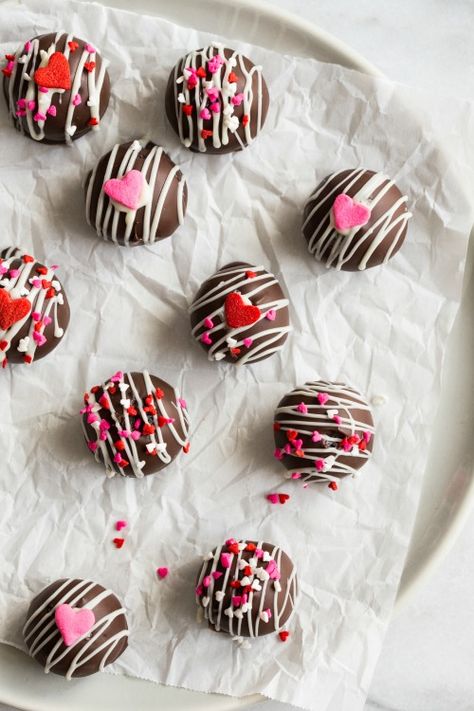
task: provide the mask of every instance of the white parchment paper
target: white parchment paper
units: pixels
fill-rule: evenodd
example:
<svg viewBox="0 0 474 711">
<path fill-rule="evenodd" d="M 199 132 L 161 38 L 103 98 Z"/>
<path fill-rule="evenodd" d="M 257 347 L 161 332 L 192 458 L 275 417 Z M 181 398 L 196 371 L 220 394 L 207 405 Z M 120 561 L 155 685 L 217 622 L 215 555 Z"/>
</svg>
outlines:
<svg viewBox="0 0 474 711">
<path fill-rule="evenodd" d="M 473 112 L 470 104 L 429 96 L 317 61 L 287 57 L 231 41 L 263 67 L 272 98 L 266 127 L 250 150 L 230 156 L 193 155 L 180 145 L 164 116 L 164 91 L 169 72 L 180 55 L 215 38 L 162 21 L 76 3 L 36 2 L 0 4 L 0 43 L 6 52 L 35 34 L 63 28 L 93 42 L 109 60 L 114 95 L 100 131 L 81 139 L 71 148 L 36 144 L 13 131 L 5 108 L 0 114 L 0 207 L 1 245 L 18 244 L 49 263 L 56 263 L 73 311 L 69 330 L 55 353 L 30 367 L 11 367 L 0 374 L 0 640 L 23 648 L 20 631 L 29 601 L 44 585 L 63 576 L 90 577 L 114 589 L 128 608 L 132 643 L 112 671 L 186 688 L 237 695 L 260 692 L 269 697 L 319 711 L 355 711 L 362 708 L 393 603 L 408 547 L 441 384 L 443 354 L 460 297 L 467 238 L 472 220 L 467 196 L 473 185 Z M 107 479 L 84 445 L 78 413 L 83 391 L 117 371 L 147 368 L 175 385 L 188 402 L 192 427 L 192 449 L 159 475 L 141 480 Z M 279 398 L 296 385 L 317 377 L 348 381 L 385 404 L 374 407 L 377 429 L 374 457 L 357 480 L 344 482 L 337 493 L 284 482 L 282 466 L 273 459 L 272 415 Z M 333 170 L 362 165 L 388 173 L 408 195 L 414 215 L 403 250 L 385 267 L 354 274 L 329 271 L 309 258 L 300 230 L 302 206 L 316 183 Z M 237 649 L 226 635 L 217 635 L 195 623 L 193 583 L 201 555 L 229 536 L 265 539 L 283 546 L 298 566 L 301 594 L 286 644 L 275 636 L 254 641 L 250 650 Z M 101 242 L 84 222 L 82 184 L 87 171 L 114 143 L 145 136 L 163 144 L 188 178 L 190 198 L 185 224 L 172 238 L 155 246 L 126 250 Z M 187 307 L 203 278 L 232 259 L 264 265 L 278 275 L 291 300 L 292 335 L 281 354 L 247 369 L 209 362 L 190 336 Z M 116 519 L 128 520 L 125 547 L 117 551 L 112 544 Z M 286 506 L 271 506 L 264 498 L 270 490 L 292 494 Z M 169 578 L 158 582 L 155 567 L 169 565 Z"/>
</svg>

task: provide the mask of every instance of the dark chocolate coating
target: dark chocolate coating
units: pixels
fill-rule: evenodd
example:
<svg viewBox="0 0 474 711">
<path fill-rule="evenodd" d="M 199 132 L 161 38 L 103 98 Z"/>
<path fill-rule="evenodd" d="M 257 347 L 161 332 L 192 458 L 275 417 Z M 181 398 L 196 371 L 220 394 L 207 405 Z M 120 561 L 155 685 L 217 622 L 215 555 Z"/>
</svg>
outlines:
<svg viewBox="0 0 474 711">
<path fill-rule="evenodd" d="M 265 310 L 264 306 L 286 298 L 276 278 L 264 269 L 259 269 L 259 274 L 265 277 L 260 281 L 245 277 L 246 271 L 253 272 L 258 268 L 244 262 L 233 262 L 223 267 L 202 284 L 193 301 L 190 316 L 194 336 L 208 353 L 216 341 L 231 334 L 232 330 L 227 324 L 224 311 L 227 294 L 235 290 L 244 297 L 256 289 L 260 285 L 264 286 L 258 293 L 250 297 L 251 304 Z M 225 349 L 225 362 L 236 363 L 255 351 L 256 355 L 248 362 L 257 362 L 271 356 L 274 349 L 280 349 L 287 339 L 289 327 L 289 314 L 288 305 L 276 310 L 276 316 L 274 320 L 263 318 L 248 326 L 236 336 L 238 340 L 240 353 L 234 355 L 225 344 L 219 348 L 219 352 Z M 212 334 L 213 344 L 207 345 L 199 339 L 208 329 L 205 325 L 197 326 L 216 310 L 220 312 L 212 318 L 215 327 L 220 327 Z M 243 277 L 236 281 L 234 274 L 226 274 L 226 271 L 234 268 L 243 268 Z M 254 341 L 249 348 L 244 345 L 242 340 L 250 338 Z M 211 300 L 206 304 L 198 305 L 201 299 L 207 300 L 208 295 Z M 275 329 L 281 329 L 281 333 L 276 338 Z M 211 291 L 216 290 L 211 297 Z"/>
<path fill-rule="evenodd" d="M 20 340 L 28 336 L 33 324 L 32 315 L 35 310 L 34 305 L 28 318 L 18 332 L 12 338 L 10 347 L 4 352 L 10 363 L 23 363 L 25 354 L 17 350 Z M 55 324 L 54 311 L 55 307 L 53 307 L 52 321 L 41 330 L 47 341 L 42 345 L 37 347 L 34 354 L 33 362 L 41 359 L 53 351 L 62 340 L 64 336 L 58 338 L 54 336 Z M 65 332 L 68 326 L 70 317 L 70 311 L 68 301 L 62 285 L 60 293 L 63 295 L 63 303 L 57 305 L 57 313 L 58 325 Z M 23 264 L 23 257 L 25 254 L 22 250 L 16 249 L 8 248 L 0 251 L 0 260 L 8 258 L 15 257 L 11 263 L 10 269 L 19 269 Z M 46 278 L 38 274 L 37 269 L 46 266 L 35 260 L 32 263 L 31 277 L 39 277 L 42 279 Z M 29 291 L 33 290 L 33 285 L 27 280 L 24 287 Z M 48 281 L 56 281 L 60 282 L 55 273 L 53 278 Z M 0 362 L 2 358 L 2 351 L 0 351 Z M 0 283 L 0 289 L 4 288 Z M 0 335 L 0 341 L 4 336 Z M 0 334 L 2 334 L 1 327 Z"/>
<path fill-rule="evenodd" d="M 170 74 L 166 91 L 165 102 L 166 115 L 175 132 L 179 135 L 179 123 L 181 124 L 183 141 L 189 137 L 189 130 L 188 117 L 182 110 L 182 104 L 175 99 L 183 89 L 183 83 L 176 84 L 175 77 L 175 71 L 178 77 L 182 76 L 186 59 L 184 55 Z M 251 87 L 252 99 L 248 115 L 251 136 L 253 140 L 258 133 L 258 106 L 261 101 L 260 129 L 262 128 L 268 111 L 269 101 L 269 95 L 266 83 L 261 73 L 261 87 L 259 87 L 259 75 L 256 71 L 252 76 Z M 239 125 L 235 133 L 229 132 L 229 143 L 214 148 L 212 138 L 205 139 L 206 153 L 213 154 L 223 154 L 241 150 L 248 145 L 242 120 L 245 114 L 244 104 L 242 102 L 239 106 L 235 106 L 233 115 L 239 119 Z M 191 89 L 191 95 L 194 108 L 192 116 L 193 128 L 193 135 L 190 150 L 200 153 L 197 133 L 198 112 L 194 103 L 197 90 Z M 237 83 L 236 94 L 244 92 L 245 84 L 245 79 L 238 61 L 233 70 L 238 78 Z M 206 70 L 204 81 L 210 82 L 214 77 L 207 68 L 207 60 L 203 60 L 202 54 L 197 54 L 195 64 L 197 70 L 203 66 Z M 213 56 L 223 53 L 227 60 L 234 54 L 234 49 L 213 47 Z M 253 62 L 243 55 L 239 55 L 246 71 L 250 72 L 254 66 Z M 211 117 L 202 121 L 202 129 L 212 131 L 213 127 L 213 113 Z M 201 108 L 204 97 L 204 89 L 200 80 L 199 85 L 199 108 Z M 218 99 L 221 103 L 221 110 L 219 118 L 219 133 L 223 123 L 222 100 Z M 225 64 L 218 71 L 221 83 L 225 73 Z M 196 52 L 202 52 L 202 48 Z"/>
<path fill-rule="evenodd" d="M 332 477 L 340 479 L 353 474 L 365 464 L 372 453 L 374 437 L 362 446 L 365 450 L 357 454 L 355 448 L 346 453 L 342 446 L 344 440 L 354 435 L 363 440 L 363 431 L 373 430 L 374 423 L 371 411 L 365 398 L 355 389 L 340 383 L 327 383 L 323 381 L 315 381 L 296 388 L 282 398 L 277 407 L 274 422 L 274 437 L 276 447 L 281 450 L 290 443 L 291 452 L 284 454 L 280 462 L 289 470 L 300 471 L 311 468 L 313 472 L 305 472 L 302 478 L 311 482 L 328 481 L 316 470 L 315 461 L 330 456 L 336 456 L 337 462 L 328 472 Z M 304 456 L 297 456 L 296 450 L 288 436 L 288 432 L 297 432 L 293 441 L 303 440 L 299 450 Z M 343 421 L 339 425 L 326 413 L 331 410 L 337 410 Z M 317 399 L 317 393 L 327 393 L 330 397 L 322 406 Z M 314 430 L 322 436 L 321 442 L 314 442 L 312 438 Z M 307 406 L 308 412 L 302 412 L 297 409 L 302 402 Z M 281 408 L 291 408 L 282 413 Z"/>
<path fill-rule="evenodd" d="M 102 407 L 97 412 L 99 418 L 108 422 L 110 426 L 109 433 L 113 443 L 124 439 L 119 434 L 119 430 L 127 430 L 125 407 L 119 403 L 124 398 L 130 401 L 130 407 L 135 408 L 137 414 L 130 414 L 130 423 L 131 429 L 135 429 L 136 419 L 140 420 L 139 432 L 141 437 L 133 442 L 137 452 L 137 460 L 146 462 L 140 473 L 146 476 L 156 473 L 172 462 L 183 449 L 183 445 L 176 439 L 170 426 L 166 424 L 160 427 L 156 427 L 156 416 L 146 411 L 144 420 L 141 413 L 146 404 L 145 399 L 151 395 L 153 400 L 152 406 L 159 412 L 154 391 L 148 392 L 143 372 L 124 373 L 124 382 L 130 384 L 130 375 L 138 392 L 139 400 L 134 396 L 131 386 L 123 396 L 117 384 L 112 383 L 106 391 L 103 385 L 98 386 L 94 394 L 97 403 L 105 392 L 112 406 L 111 408 Z M 163 390 L 163 396 L 160 400 L 169 416 L 174 418 L 173 428 L 177 431 L 180 438 L 185 441 L 187 435 L 180 421 L 176 404 L 177 400 L 174 388 L 165 381 L 158 377 L 150 374 L 153 388 Z M 155 425 L 155 432 L 159 430 L 166 445 L 166 451 L 170 458 L 171 462 L 164 462 L 159 456 L 150 454 L 146 449 L 146 445 L 152 443 L 152 435 L 143 433 L 144 425 Z M 83 423 L 86 435 L 86 441 L 96 441 L 97 437 L 95 429 L 87 422 L 88 412 L 83 414 Z M 114 473 L 132 477 L 136 476 L 130 465 L 122 470 L 114 463 Z M 117 451 L 107 439 L 106 446 L 112 463 Z M 103 454 L 98 447 L 97 452 L 98 459 L 106 465 Z M 127 462 L 130 456 L 125 450 L 120 450 Z M 115 412 L 116 422 L 113 415 L 113 409 Z"/>
<path fill-rule="evenodd" d="M 280 575 L 279 584 L 282 590 L 276 590 L 274 582 L 271 578 L 266 585 L 261 580 L 262 589 L 249 592 L 250 610 L 243 614 L 240 629 L 236 628 L 240 620 L 235 615 L 231 618 L 223 612 L 231 606 L 235 612 L 239 606 L 232 604 L 232 596 L 243 594 L 244 587 L 232 587 L 229 582 L 243 579 L 246 575 L 246 571 L 238 566 L 238 556 L 234 554 L 229 568 L 224 567 L 220 559 L 221 553 L 229 550 L 227 545 L 214 549 L 212 558 L 200 568 L 196 580 L 196 601 L 204 610 L 209 627 L 213 630 L 246 637 L 259 637 L 282 630 L 292 615 L 298 592 L 297 578 L 293 563 L 287 554 L 277 546 L 264 542 L 258 547 L 269 554 L 276 560 Z M 209 587 L 202 586 L 202 592 L 198 589 L 203 579 L 215 571 L 223 574 L 216 580 L 212 580 Z M 255 551 L 243 550 L 240 559 L 248 561 L 255 556 Z M 271 610 L 272 615 L 267 622 L 259 617 L 261 611 Z M 268 567 L 268 562 L 260 558 L 257 563 L 257 569 Z M 224 592 L 223 600 L 216 599 L 215 593 L 220 591 Z M 245 541 L 246 545 L 259 546 L 258 541 Z M 249 575 L 250 580 L 258 579 L 256 575 Z M 210 598 L 208 604 L 202 604 L 206 597 Z M 221 614 L 218 621 L 219 609 Z"/>
<path fill-rule="evenodd" d="M 26 624 L 23 633 L 28 649 L 36 661 L 44 667 L 48 662 L 48 657 L 52 651 L 56 662 L 51 666 L 50 671 L 61 676 L 66 676 L 75 657 L 82 652 L 84 663 L 80 665 L 69 675 L 74 678 L 88 676 L 99 671 L 103 662 L 103 667 L 113 662 L 126 650 L 128 643 L 128 627 L 125 613 L 122 612 L 109 621 L 104 620 L 103 625 L 96 628 L 99 633 L 90 645 L 90 639 L 97 632 L 93 629 L 88 636 L 67 647 L 64 643 L 55 622 L 55 608 L 61 604 L 68 604 L 74 609 L 84 607 L 105 590 L 100 584 L 78 579 L 61 579 L 51 584 L 36 596 L 29 607 Z M 112 612 L 123 608 L 117 597 L 109 591 L 108 595 L 91 608 L 95 616 L 95 625 Z M 107 644 L 108 640 L 125 632 L 118 641 Z M 35 614 L 47 602 L 43 610 Z"/>
<path fill-rule="evenodd" d="M 330 175 L 324 179 L 307 201 L 303 215 L 303 234 L 313 255 L 328 266 L 336 267 L 339 251 L 334 254 L 334 245 L 341 235 L 334 229 L 331 215 L 332 207 L 336 196 L 342 193 L 354 198 L 373 176 L 381 176 L 365 202 L 372 210 L 368 223 L 359 227 L 354 234 L 347 251 L 347 257 L 339 268 L 348 271 L 356 271 L 377 266 L 395 255 L 403 244 L 407 231 L 408 214 L 405 200 L 393 211 L 394 206 L 403 197 L 398 187 L 393 183 L 378 201 L 377 196 L 386 188 L 389 178 L 370 170 L 360 169 L 351 169 Z M 385 234 L 368 259 L 365 266 L 360 266 L 364 256 L 373 243 L 383 235 L 382 228 Z M 315 244 L 322 238 L 323 242 L 315 255 Z M 363 238 L 370 231 L 367 240 Z M 314 209 L 314 213 L 308 218 Z"/>
<path fill-rule="evenodd" d="M 133 142 L 131 141 L 119 146 L 111 167 L 109 163 L 112 152 L 111 150 L 101 158 L 95 170 L 88 174 L 85 186 L 86 202 L 86 219 L 95 228 L 98 220 L 101 231 L 97 233 L 108 240 L 112 240 L 112 226 L 116 212 L 109 198 L 103 191 L 106 172 L 109 179 L 116 179 L 124 157 Z M 179 227 L 178 200 L 180 196 L 178 189 L 181 181 L 185 181 L 181 197 L 183 216 L 187 206 L 187 185 L 182 172 L 177 170 L 168 188 L 158 222 L 156 232 L 147 242 L 159 241 L 171 235 Z M 152 189 L 150 220 L 152 222 L 166 181 L 170 173 L 175 167 L 174 163 L 163 150 Z M 137 209 L 132 230 L 127 245 L 134 246 L 144 244 L 144 223 L 146 206 Z M 156 146 L 153 142 L 148 142 L 139 152 L 133 164 L 128 163 L 126 172 L 142 169 L 147 157 Z M 127 228 L 125 212 L 119 211 L 116 232 L 117 243 L 124 246 Z M 153 164 L 153 158 L 148 166 L 144 175 L 150 187 Z M 100 215 L 98 214 L 99 200 L 103 193 Z M 89 185 L 92 175 L 94 175 L 93 186 Z M 90 202 L 87 206 L 88 190 L 90 193 Z"/>
<path fill-rule="evenodd" d="M 39 142 L 51 144 L 66 143 L 65 135 L 66 117 L 71 100 L 74 77 L 84 50 L 88 42 L 74 36 L 71 40 L 78 44 L 78 48 L 69 54 L 69 63 L 71 79 L 71 88 L 61 93 L 54 93 L 52 104 L 56 109 L 56 116 L 48 115 L 44 125 L 44 138 Z M 78 127 L 72 136 L 72 140 L 76 140 L 94 128 L 88 123 L 91 119 L 91 112 L 87 102 L 90 98 L 88 86 L 88 71 L 83 69 L 78 91 L 82 101 L 74 110 L 72 124 Z M 110 97 L 110 78 L 106 70 L 99 98 L 99 112 L 101 120 L 106 110 Z M 25 97 L 29 82 L 24 81 L 21 87 L 21 74 L 17 71 L 12 92 L 13 100 L 13 113 L 15 112 L 18 100 Z M 56 38 L 56 33 L 50 33 L 33 38 L 39 40 L 39 50 L 47 51 Z M 12 116 L 15 127 L 27 136 L 31 137 L 26 117 Z M 34 62 L 32 56 L 26 66 L 26 71 L 32 78 L 42 59 L 38 51 Z M 62 33 L 56 45 L 56 51 L 63 52 L 69 35 Z M 7 106 L 9 105 L 10 77 L 4 76 L 3 88 Z M 96 67 L 96 76 L 98 76 L 102 65 L 102 58 L 97 51 L 94 56 Z M 35 92 L 34 99 L 38 106 L 38 87 L 35 83 Z M 27 51 L 23 50 L 21 56 L 27 55 Z"/>
</svg>

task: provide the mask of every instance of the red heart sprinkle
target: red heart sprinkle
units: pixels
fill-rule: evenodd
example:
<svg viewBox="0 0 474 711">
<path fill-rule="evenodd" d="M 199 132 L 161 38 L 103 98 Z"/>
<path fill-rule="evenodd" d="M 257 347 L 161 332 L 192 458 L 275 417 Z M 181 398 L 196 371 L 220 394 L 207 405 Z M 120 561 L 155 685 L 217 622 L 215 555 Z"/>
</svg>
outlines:
<svg viewBox="0 0 474 711">
<path fill-rule="evenodd" d="M 280 640 L 284 642 L 288 639 L 290 633 L 287 631 L 280 631 L 279 634 Z"/>
<path fill-rule="evenodd" d="M 44 266 L 39 266 L 36 268 L 36 272 L 41 275 L 43 275 L 47 274 L 48 271 L 46 267 Z"/>
<path fill-rule="evenodd" d="M 239 547 L 238 543 L 232 543 L 227 546 L 227 550 L 230 552 L 236 554 L 234 555 L 238 555 L 239 551 Z"/>
<path fill-rule="evenodd" d="M 257 275 L 257 273 L 253 271 L 246 271 L 246 274 L 247 278 L 251 279 L 256 277 Z"/>
<path fill-rule="evenodd" d="M 136 416 L 137 414 L 137 409 L 132 406 L 128 408 L 127 409 L 127 413 L 132 416 Z"/>
<path fill-rule="evenodd" d="M 12 75 L 12 70 L 7 68 L 4 68 L 1 70 L 4 75 L 4 76 L 9 77 Z M 3 367 L 5 367 L 5 359 L 2 364 Z"/>
<path fill-rule="evenodd" d="M 125 448 L 125 443 L 121 440 L 116 441 L 114 444 L 115 449 L 119 451 L 123 451 Z"/>
<path fill-rule="evenodd" d="M 234 83 L 238 81 L 238 77 L 234 72 L 230 72 L 228 76 L 228 79 L 229 83 Z"/>
<path fill-rule="evenodd" d="M 84 68 L 85 68 L 87 72 L 91 73 L 95 68 L 96 67 L 96 63 L 92 61 L 91 61 L 84 63 Z"/>
<path fill-rule="evenodd" d="M 190 443 L 188 442 L 183 446 L 183 450 L 185 454 L 189 453 L 190 449 Z"/>
<path fill-rule="evenodd" d="M 335 482 L 330 482 L 327 487 L 334 491 L 337 491 L 338 489 L 337 483 Z"/>
<path fill-rule="evenodd" d="M 0 343 L 0 350 L 4 351 L 8 346 L 8 341 L 6 340 L 1 340 Z"/>
<path fill-rule="evenodd" d="M 238 292 L 234 292 L 227 295 L 225 302 L 225 314 L 227 325 L 231 328 L 239 328 L 254 324 L 260 317 L 261 313 L 258 306 L 249 305 L 244 302 L 242 296 Z"/>
<path fill-rule="evenodd" d="M 124 545 L 125 541 L 125 539 L 123 538 L 114 538 L 113 541 L 114 545 L 119 549 Z"/>
<path fill-rule="evenodd" d="M 106 395 L 104 394 L 99 398 L 99 402 L 102 407 L 106 409 L 110 409 L 110 403 Z"/>
<path fill-rule="evenodd" d="M 235 588 L 239 588 L 241 587 L 241 583 L 237 580 L 234 580 L 230 582 L 230 587 Z"/>
<path fill-rule="evenodd" d="M 54 52 L 50 57 L 47 65 L 36 70 L 34 74 L 34 80 L 38 86 L 49 88 L 69 90 L 71 86 L 70 70 L 68 61 L 62 52 Z"/>
<path fill-rule="evenodd" d="M 5 330 L 9 329 L 14 324 L 25 318 L 31 312 L 31 303 L 28 299 L 23 297 L 15 299 L 12 299 L 11 294 L 4 289 L 0 289 L 0 329 Z"/>
<path fill-rule="evenodd" d="M 30 364 L 32 361 L 32 356 L 30 355 L 24 355 L 23 359 L 25 363 Z M 6 362 L 6 358 L 5 361 L 3 362 Z"/>
<path fill-rule="evenodd" d="M 248 543 L 246 546 L 245 550 L 252 552 L 256 550 L 256 545 L 253 543 Z"/>
<path fill-rule="evenodd" d="M 75 41 L 74 41 L 67 42 L 71 52 L 74 53 L 77 49 L 79 46 L 79 44 Z"/>
<path fill-rule="evenodd" d="M 15 61 L 15 55 L 13 54 L 5 54 L 5 58 L 9 61 Z"/>
<path fill-rule="evenodd" d="M 251 566 L 246 566 L 244 569 L 244 574 L 247 576 L 251 576 L 252 574 L 252 570 Z"/>
<path fill-rule="evenodd" d="M 49 289 L 51 286 L 51 281 L 44 279 L 41 280 L 42 288 L 45 289 Z"/>
<path fill-rule="evenodd" d="M 168 418 L 161 416 L 159 416 L 158 419 L 158 426 L 161 428 L 168 424 Z"/>
<path fill-rule="evenodd" d="M 196 72 L 197 76 L 198 76 L 201 78 L 205 78 L 206 76 L 206 72 L 204 68 L 204 67 L 200 66 Z"/>
<path fill-rule="evenodd" d="M 116 386 L 114 385 L 109 385 L 108 390 L 109 393 L 111 394 L 115 394 L 116 390 Z"/>
<path fill-rule="evenodd" d="M 248 124 L 249 120 L 249 116 L 245 114 L 242 118 L 242 125 L 245 126 Z"/>
<path fill-rule="evenodd" d="M 298 433 L 297 431 L 292 430 L 288 430 L 286 433 L 287 438 L 289 441 L 293 441 L 297 437 Z"/>
<path fill-rule="evenodd" d="M 284 504 L 290 497 L 289 495 L 284 493 L 279 493 L 278 496 L 280 504 Z"/>
<path fill-rule="evenodd" d="M 155 429 L 155 428 L 153 425 L 149 424 L 145 424 L 142 431 L 143 435 L 150 435 L 154 433 Z"/>
<path fill-rule="evenodd" d="M 279 431 L 281 427 L 280 423 L 279 422 L 275 422 L 273 425 L 273 430 L 275 431 Z"/>
<path fill-rule="evenodd" d="M 91 392 L 95 394 L 100 388 L 98 387 L 100 386 L 94 386 L 91 388 Z"/>
<path fill-rule="evenodd" d="M 364 451 L 366 449 L 367 445 L 366 441 L 364 440 L 362 440 L 358 445 L 358 447 L 360 451 Z"/>
<path fill-rule="evenodd" d="M 193 106 L 188 104 L 184 104 L 182 107 L 183 111 L 185 114 L 185 115 L 189 116 L 192 114 L 193 110 Z"/>
<path fill-rule="evenodd" d="M 159 399 L 163 398 L 164 394 L 164 392 L 162 389 L 158 388 L 156 388 L 155 391 L 156 398 Z"/>
<path fill-rule="evenodd" d="M 202 129 L 201 132 L 201 137 L 204 139 L 206 139 L 212 136 L 213 135 L 213 131 L 211 130 Z"/>
<path fill-rule="evenodd" d="M 92 126 L 96 126 L 99 125 L 99 121 L 97 118 L 93 117 L 88 121 L 88 125 Z"/>
<path fill-rule="evenodd" d="M 232 347 L 231 349 L 230 347 L 230 352 L 233 357 L 237 357 L 240 354 L 241 350 L 241 349 L 236 347 Z"/>
<path fill-rule="evenodd" d="M 34 262 L 34 258 L 31 256 L 26 254 L 22 256 L 22 261 L 25 263 L 30 263 Z"/>
<path fill-rule="evenodd" d="M 153 399 L 152 395 L 147 395 L 145 398 L 145 402 L 147 405 L 151 405 L 153 403 Z"/>
</svg>

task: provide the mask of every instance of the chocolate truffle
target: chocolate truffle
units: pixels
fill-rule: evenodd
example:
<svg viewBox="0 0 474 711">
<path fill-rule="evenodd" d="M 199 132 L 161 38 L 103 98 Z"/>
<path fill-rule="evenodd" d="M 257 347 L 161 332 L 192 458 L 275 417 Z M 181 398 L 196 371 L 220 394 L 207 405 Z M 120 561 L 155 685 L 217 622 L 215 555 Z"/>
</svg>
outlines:
<svg viewBox="0 0 474 711">
<path fill-rule="evenodd" d="M 86 196 L 86 217 L 89 224 L 94 227 L 99 236 L 121 245 L 130 246 L 153 243 L 171 235 L 183 221 L 187 203 L 187 187 L 185 177 L 162 148 L 149 141 L 144 147 L 137 140 L 120 145 L 116 144 L 114 148 L 101 158 L 94 170 L 89 173 L 85 186 Z"/>
<path fill-rule="evenodd" d="M 269 543 L 230 539 L 206 555 L 196 581 L 196 602 L 204 611 L 204 616 L 212 630 L 225 632 L 240 637 L 258 637 L 275 632 L 280 632 L 292 615 L 297 594 L 297 580 L 295 567 L 287 554 L 280 548 Z"/>
<path fill-rule="evenodd" d="M 241 150 L 252 143 L 262 128 L 266 118 L 269 101 L 268 90 L 260 67 L 255 65 L 246 57 L 238 52 L 215 43 L 204 48 L 191 52 L 178 61 L 169 78 L 165 98 L 166 112 L 169 122 L 185 146 L 196 152 L 206 152 L 214 154 L 225 153 Z"/>
<path fill-rule="evenodd" d="M 337 489 L 337 480 L 350 475 L 355 476 L 357 472 L 367 461 L 371 454 L 373 445 L 374 424 L 370 408 L 364 397 L 355 389 L 340 383 L 317 381 L 308 383 L 291 391 L 279 403 L 275 413 L 274 434 L 276 449 L 274 455 L 288 470 L 287 478 L 299 479 L 305 482 L 329 482 L 330 488 Z"/>
<path fill-rule="evenodd" d="M 253 363 L 264 359 L 282 348 L 290 330 L 288 304 L 278 281 L 273 275 L 260 266 L 256 267 L 242 262 L 234 262 L 222 268 L 205 281 L 197 293 L 190 309 L 192 333 L 208 353 L 208 358 L 215 361 L 224 360 L 238 364 Z"/>
<path fill-rule="evenodd" d="M 52 672 L 68 679 L 87 676 L 103 670 L 105 666 L 115 661 L 124 651 L 128 644 L 128 627 L 124 609 L 115 594 L 96 583 L 89 580 L 73 579 L 61 579 L 44 588 L 30 605 L 23 633 L 30 655 L 43 666 L 46 673 Z"/>
<path fill-rule="evenodd" d="M 363 169 L 342 170 L 325 178 L 309 198 L 304 209 L 303 233 L 311 254 L 328 267 L 350 271 L 364 270 L 387 262 L 401 247 L 407 233 L 407 224 L 411 214 L 407 209 L 407 199 L 390 178 L 381 173 Z"/>
<path fill-rule="evenodd" d="M 34 359 L 39 360 L 51 352 L 60 342 L 69 323 L 69 306 L 61 285 L 55 274 L 56 267 L 47 267 L 37 262 L 35 258 L 16 248 L 10 248 L 0 251 L 0 357 L 3 368 L 8 362 L 31 364 Z"/>
<path fill-rule="evenodd" d="M 105 464 L 107 478 L 118 475 L 140 478 L 157 472 L 172 462 L 181 450 L 189 452 L 188 431 L 189 418 L 185 402 L 167 382 L 145 371 L 126 373 L 118 371 L 104 384 L 92 387 L 84 396 L 85 407 L 81 410 L 84 435 L 90 451 L 94 453 L 96 460 Z"/>
<path fill-rule="evenodd" d="M 4 93 L 14 125 L 19 131 L 37 141 L 48 143 L 70 143 L 91 130 L 98 130 L 110 98 L 110 80 L 106 69 L 107 61 L 102 59 L 95 47 L 71 34 L 59 32 L 41 35 L 26 42 L 15 54 L 7 55 L 7 64 L 2 70 L 4 77 Z"/>
</svg>

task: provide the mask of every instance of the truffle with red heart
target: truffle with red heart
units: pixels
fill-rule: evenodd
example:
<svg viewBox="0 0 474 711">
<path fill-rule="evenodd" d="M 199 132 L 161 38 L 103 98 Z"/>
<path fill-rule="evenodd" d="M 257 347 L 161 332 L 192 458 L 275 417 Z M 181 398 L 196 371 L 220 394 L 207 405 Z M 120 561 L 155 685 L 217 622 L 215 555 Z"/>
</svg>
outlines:
<svg viewBox="0 0 474 711">
<path fill-rule="evenodd" d="M 209 361 L 225 361 L 238 364 L 249 364 L 265 359 L 281 349 L 286 341 L 290 330 L 288 302 L 276 277 L 261 266 L 254 266 L 244 262 L 234 262 L 222 268 L 204 282 L 195 297 L 190 309 L 192 333 L 208 354 Z"/>
</svg>

